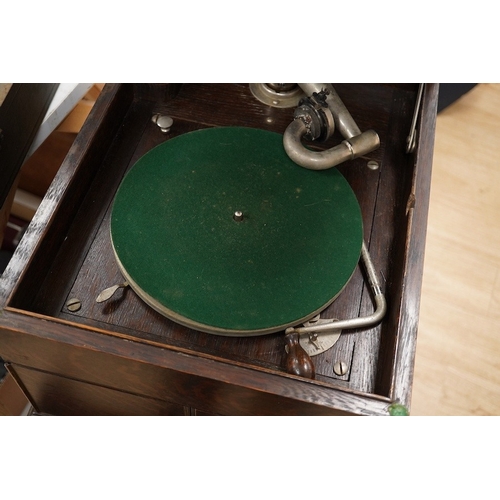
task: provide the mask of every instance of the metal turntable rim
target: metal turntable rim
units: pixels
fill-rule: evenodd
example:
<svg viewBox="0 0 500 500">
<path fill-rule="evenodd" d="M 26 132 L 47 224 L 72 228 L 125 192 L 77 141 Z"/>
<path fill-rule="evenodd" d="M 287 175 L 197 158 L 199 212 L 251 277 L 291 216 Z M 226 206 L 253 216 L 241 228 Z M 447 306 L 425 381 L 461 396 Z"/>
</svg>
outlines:
<svg viewBox="0 0 500 500">
<path fill-rule="evenodd" d="M 362 220 L 359 204 L 346 179 L 335 169 L 318 172 L 300 168 L 285 155 L 281 134 L 247 127 L 221 127 L 197 130 L 166 141 L 142 156 L 125 175 L 113 202 L 110 227 L 111 241 L 118 266 L 132 288 L 149 306 L 177 323 L 208 333 L 233 336 L 248 336 L 272 333 L 307 321 L 331 304 L 348 282 L 359 260 L 362 242 Z M 242 221 L 233 215 L 242 211 Z"/>
</svg>

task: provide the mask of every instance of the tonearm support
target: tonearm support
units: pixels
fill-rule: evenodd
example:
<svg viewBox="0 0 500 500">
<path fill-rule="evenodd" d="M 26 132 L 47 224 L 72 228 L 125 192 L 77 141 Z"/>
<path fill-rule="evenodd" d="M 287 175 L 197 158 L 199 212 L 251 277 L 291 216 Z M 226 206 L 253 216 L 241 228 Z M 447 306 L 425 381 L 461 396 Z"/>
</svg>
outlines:
<svg viewBox="0 0 500 500">
<path fill-rule="evenodd" d="M 365 242 L 363 242 L 361 252 L 361 259 L 364 265 L 367 277 L 367 280 L 371 290 L 375 304 L 375 308 L 372 314 L 363 317 L 340 320 L 316 319 L 302 326 L 287 328 L 285 332 L 285 339 L 287 355 L 286 366 L 288 372 L 294 374 L 310 378 L 314 378 L 314 367 L 311 368 L 312 362 L 308 355 L 300 345 L 300 337 L 315 336 L 334 334 L 334 342 L 337 340 L 341 330 L 345 330 L 370 327 L 380 323 L 385 315 L 387 308 L 386 300 L 379 280 Z M 293 344 L 294 349 L 290 349 Z"/>
</svg>

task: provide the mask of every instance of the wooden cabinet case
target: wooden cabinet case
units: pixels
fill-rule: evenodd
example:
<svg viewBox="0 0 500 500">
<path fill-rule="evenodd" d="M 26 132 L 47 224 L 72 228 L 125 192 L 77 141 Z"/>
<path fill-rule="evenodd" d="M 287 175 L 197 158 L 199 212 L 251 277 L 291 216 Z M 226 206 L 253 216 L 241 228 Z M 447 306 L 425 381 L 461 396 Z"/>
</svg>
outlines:
<svg viewBox="0 0 500 500">
<path fill-rule="evenodd" d="M 275 108 L 257 101 L 246 84 L 106 84 L 0 281 L 0 354 L 37 412 L 58 415 L 177 415 L 199 413 L 214 415 L 388 415 L 394 402 L 410 408 L 430 184 L 438 85 L 426 84 L 417 122 L 417 147 L 409 155 L 406 150 L 419 84 L 333 84 L 361 130 L 374 129 L 380 135 L 381 147 L 369 155 L 343 164 L 339 168 L 354 190 L 362 211 L 364 236 L 389 306 L 384 320 L 375 327 L 344 332 L 334 347 L 314 358 L 316 377 L 313 381 L 285 372 L 284 332 L 256 337 L 224 337 L 195 331 L 170 321 L 151 309 L 130 289 L 119 290 L 108 302 L 97 304 L 95 298 L 104 288 L 123 281 L 113 255 L 109 233 L 109 219 L 113 198 L 126 171 L 147 151 L 169 138 L 200 128 L 218 126 L 248 126 L 282 133 L 293 118 L 293 108 Z M 323 317 L 345 319 L 370 314 L 374 306 L 362 267 L 358 268 L 342 293 L 324 313 Z M 171 131 L 165 136 L 151 119 L 157 112 L 173 117 Z M 76 297 L 81 304 L 77 311 L 68 310 L 67 301 Z M 347 370 L 341 376 L 333 371 L 336 362 L 343 362 Z M 366 166 L 370 160 L 378 162 L 376 170 Z M 342 140 L 336 131 L 332 142 Z"/>
</svg>

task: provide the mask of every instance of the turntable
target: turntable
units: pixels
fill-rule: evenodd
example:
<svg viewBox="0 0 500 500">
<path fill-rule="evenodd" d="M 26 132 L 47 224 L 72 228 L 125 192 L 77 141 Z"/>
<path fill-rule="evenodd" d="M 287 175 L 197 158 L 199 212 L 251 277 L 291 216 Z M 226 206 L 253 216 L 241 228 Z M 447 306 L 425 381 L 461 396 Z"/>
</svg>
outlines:
<svg viewBox="0 0 500 500">
<path fill-rule="evenodd" d="M 183 85 L 107 85 L 69 154 L 2 280 L 1 355 L 38 413 L 59 414 L 390 414 L 395 405 L 409 409 L 423 256 L 437 96 L 437 85 L 299 84 Z"/>
</svg>

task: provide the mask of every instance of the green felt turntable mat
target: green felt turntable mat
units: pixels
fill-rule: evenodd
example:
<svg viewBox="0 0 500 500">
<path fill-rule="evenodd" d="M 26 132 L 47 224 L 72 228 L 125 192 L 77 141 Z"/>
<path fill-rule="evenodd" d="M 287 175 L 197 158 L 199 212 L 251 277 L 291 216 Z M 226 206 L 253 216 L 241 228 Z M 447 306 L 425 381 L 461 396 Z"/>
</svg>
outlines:
<svg viewBox="0 0 500 500">
<path fill-rule="evenodd" d="M 313 171 L 305 169 L 292 162 L 284 152 L 281 134 L 245 127 L 224 127 L 199 130 L 166 141 L 141 157 L 125 176 L 115 197 L 111 219 L 111 237 L 116 258 L 125 277 L 139 296 L 157 311 L 179 323 L 209 333 L 242 336 L 271 333 L 306 321 L 329 305 L 341 291 L 350 278 L 359 260 L 362 242 L 362 222 L 359 204 L 347 181 L 336 169 Z M 242 211 L 242 220 L 235 220 L 234 213 Z"/>
</svg>

